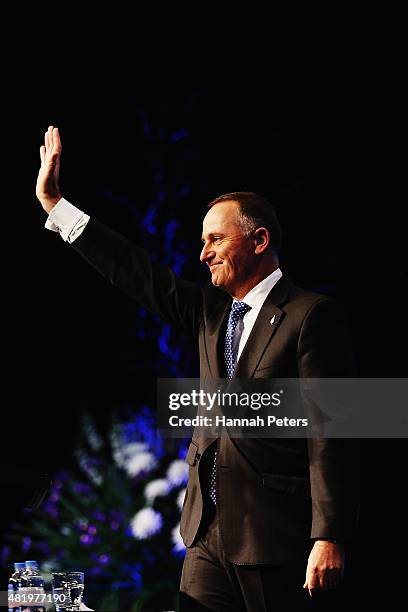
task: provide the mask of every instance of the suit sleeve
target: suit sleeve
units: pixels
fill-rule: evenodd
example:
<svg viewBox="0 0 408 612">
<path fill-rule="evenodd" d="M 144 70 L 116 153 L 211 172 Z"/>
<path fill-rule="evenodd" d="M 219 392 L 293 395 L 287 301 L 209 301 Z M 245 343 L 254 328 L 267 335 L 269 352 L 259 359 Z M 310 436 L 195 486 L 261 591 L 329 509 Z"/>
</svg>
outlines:
<svg viewBox="0 0 408 612">
<path fill-rule="evenodd" d="M 312 518 L 311 539 L 332 538 L 344 542 L 351 541 L 355 537 L 359 506 L 359 445 L 357 439 L 315 437 L 308 439 L 308 444 L 312 505 Z M 298 345 L 298 357 L 300 378 L 351 378 L 355 376 L 354 359 L 349 332 L 344 314 L 340 306 L 332 300 L 324 298 L 313 305 L 305 317 L 300 333 Z"/>
<path fill-rule="evenodd" d="M 179 278 L 170 268 L 153 262 L 148 252 L 136 246 L 126 238 L 98 221 L 91 218 L 83 232 L 70 246 L 99 272 L 107 280 L 145 308 L 179 330 L 197 338 L 202 312 L 202 296 L 201 289 L 194 283 Z"/>
</svg>

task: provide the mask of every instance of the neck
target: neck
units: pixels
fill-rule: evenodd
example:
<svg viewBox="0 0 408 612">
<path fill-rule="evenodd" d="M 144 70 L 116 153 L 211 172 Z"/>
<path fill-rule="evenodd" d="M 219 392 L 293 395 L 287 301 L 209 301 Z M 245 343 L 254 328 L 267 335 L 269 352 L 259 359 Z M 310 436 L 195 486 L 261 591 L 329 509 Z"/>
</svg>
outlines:
<svg viewBox="0 0 408 612">
<path fill-rule="evenodd" d="M 273 265 L 266 266 L 262 266 L 244 283 L 230 292 L 229 292 L 232 297 L 237 300 L 242 300 L 245 296 L 250 291 L 263 280 L 268 276 L 274 272 L 279 266 L 279 262 L 275 261 L 274 260 Z"/>
</svg>

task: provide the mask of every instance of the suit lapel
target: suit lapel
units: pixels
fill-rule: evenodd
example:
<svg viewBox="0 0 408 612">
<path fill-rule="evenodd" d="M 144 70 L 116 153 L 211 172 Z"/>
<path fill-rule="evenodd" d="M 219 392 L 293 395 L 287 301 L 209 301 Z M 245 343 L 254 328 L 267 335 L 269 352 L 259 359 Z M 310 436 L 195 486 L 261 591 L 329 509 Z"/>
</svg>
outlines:
<svg viewBox="0 0 408 612">
<path fill-rule="evenodd" d="M 275 285 L 268 296 L 258 316 L 235 370 L 234 377 L 248 378 L 252 376 L 267 346 L 271 340 L 284 314 L 278 306 L 286 300 L 292 283 L 285 274 Z M 223 352 L 225 333 L 224 329 L 233 299 L 227 293 L 220 293 L 221 298 L 214 304 L 214 308 L 208 316 L 205 330 L 204 343 L 209 370 L 213 379 L 220 379 L 224 373 Z M 200 452 L 203 453 L 210 444 L 216 439 L 203 436 L 201 432 L 195 430 L 193 436 L 199 444 Z"/>
<path fill-rule="evenodd" d="M 286 301 L 292 282 L 285 274 L 276 284 L 272 289 L 266 299 L 260 311 L 243 350 L 234 372 L 234 378 L 251 378 L 256 368 L 281 321 L 284 313 L 278 306 Z"/>
<path fill-rule="evenodd" d="M 213 379 L 218 379 L 223 376 L 224 368 L 222 361 L 223 357 L 223 346 L 225 334 L 222 333 L 223 324 L 225 323 L 232 303 L 232 299 L 228 294 L 224 293 L 221 300 L 215 305 L 214 310 L 208 318 L 206 329 L 205 342 L 208 364 Z"/>
<path fill-rule="evenodd" d="M 278 306 L 287 300 L 292 282 L 286 273 L 271 290 L 264 303 L 255 322 L 235 370 L 234 377 L 248 378 L 252 376 L 262 356 L 280 323 L 284 313 Z M 218 299 L 214 306 L 214 309 L 208 317 L 205 336 L 205 345 L 208 364 L 212 378 L 218 379 L 222 377 L 224 372 L 223 353 L 225 334 L 223 329 L 233 300 L 227 293 L 219 292 L 223 299 Z"/>
<path fill-rule="evenodd" d="M 257 318 L 235 369 L 233 378 L 251 378 L 262 356 L 273 336 L 278 326 L 283 313 L 278 307 L 273 304 L 264 304 Z"/>
</svg>

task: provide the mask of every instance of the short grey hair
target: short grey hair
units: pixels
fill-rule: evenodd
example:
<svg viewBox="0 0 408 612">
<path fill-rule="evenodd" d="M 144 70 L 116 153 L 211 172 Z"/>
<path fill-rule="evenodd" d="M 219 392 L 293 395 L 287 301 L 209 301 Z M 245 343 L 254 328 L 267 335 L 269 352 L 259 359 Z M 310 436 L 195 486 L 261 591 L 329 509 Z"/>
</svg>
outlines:
<svg viewBox="0 0 408 612">
<path fill-rule="evenodd" d="M 267 199 L 262 196 L 252 192 L 231 192 L 218 197 L 209 203 L 208 208 L 211 208 L 218 203 L 229 200 L 235 201 L 239 204 L 238 215 L 238 222 L 245 237 L 249 237 L 258 227 L 264 227 L 269 230 L 271 246 L 269 247 L 278 255 L 282 245 L 282 231 L 274 206 Z"/>
</svg>

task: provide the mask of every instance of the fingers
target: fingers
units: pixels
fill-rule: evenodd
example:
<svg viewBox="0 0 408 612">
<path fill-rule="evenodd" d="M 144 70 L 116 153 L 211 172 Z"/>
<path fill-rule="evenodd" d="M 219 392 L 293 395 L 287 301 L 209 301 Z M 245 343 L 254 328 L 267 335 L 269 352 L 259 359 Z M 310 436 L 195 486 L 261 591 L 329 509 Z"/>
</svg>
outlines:
<svg viewBox="0 0 408 612">
<path fill-rule="evenodd" d="M 309 571 L 309 567 L 306 573 L 306 577 L 305 582 L 303 586 L 304 589 L 307 589 L 310 597 L 313 597 L 313 591 L 318 585 L 318 581 L 316 575 L 312 573 L 314 572 Z"/>
<path fill-rule="evenodd" d="M 310 597 L 313 597 L 314 591 L 316 591 L 320 586 L 319 578 L 317 574 L 310 574 L 307 578 L 305 583 L 304 588 L 307 588 L 309 593 Z"/>
<path fill-rule="evenodd" d="M 310 573 L 307 577 L 303 586 L 303 588 L 308 590 L 310 596 L 312 597 L 318 591 L 325 591 L 330 590 L 336 588 L 340 584 L 341 580 L 337 570 L 330 570 L 321 574 L 315 573 L 317 574 Z"/>
<path fill-rule="evenodd" d="M 303 588 L 308 590 L 309 596 L 312 598 L 314 594 L 314 591 L 306 582 L 305 585 L 304 584 Z"/>
<path fill-rule="evenodd" d="M 58 128 L 50 125 L 45 133 L 44 144 L 40 151 L 41 160 L 42 164 L 45 160 L 51 160 L 52 157 L 57 158 L 61 153 L 62 147 L 61 140 L 59 134 Z M 42 151 L 44 152 L 44 157 L 42 152 Z"/>
<path fill-rule="evenodd" d="M 49 128 L 45 133 L 44 143 L 45 145 L 45 150 L 46 154 L 48 153 L 50 149 L 49 134 Z"/>
<path fill-rule="evenodd" d="M 53 137 L 53 126 L 49 126 L 48 129 L 49 152 L 51 156 L 53 152 L 53 144 L 54 146 Z"/>
<path fill-rule="evenodd" d="M 54 152 L 60 153 L 62 148 L 62 146 L 58 128 L 54 127 L 52 132 L 53 138 L 53 144 Z"/>
<path fill-rule="evenodd" d="M 49 125 L 48 132 L 48 137 L 50 144 L 50 155 L 53 161 L 57 160 L 61 153 L 61 140 L 60 140 L 58 128 Z"/>
<path fill-rule="evenodd" d="M 344 567 L 334 567 L 336 568 L 331 568 L 326 572 L 325 579 L 326 584 L 328 588 L 336 588 L 342 583 L 344 574 Z"/>
<path fill-rule="evenodd" d="M 309 585 L 307 580 L 306 580 L 303 586 L 303 589 L 307 589 L 309 593 L 310 597 L 313 597 L 313 593 L 312 590 Z"/>
<path fill-rule="evenodd" d="M 337 570 L 329 570 L 325 577 L 325 587 L 329 589 L 337 587 L 338 583 L 338 574 Z"/>
</svg>

